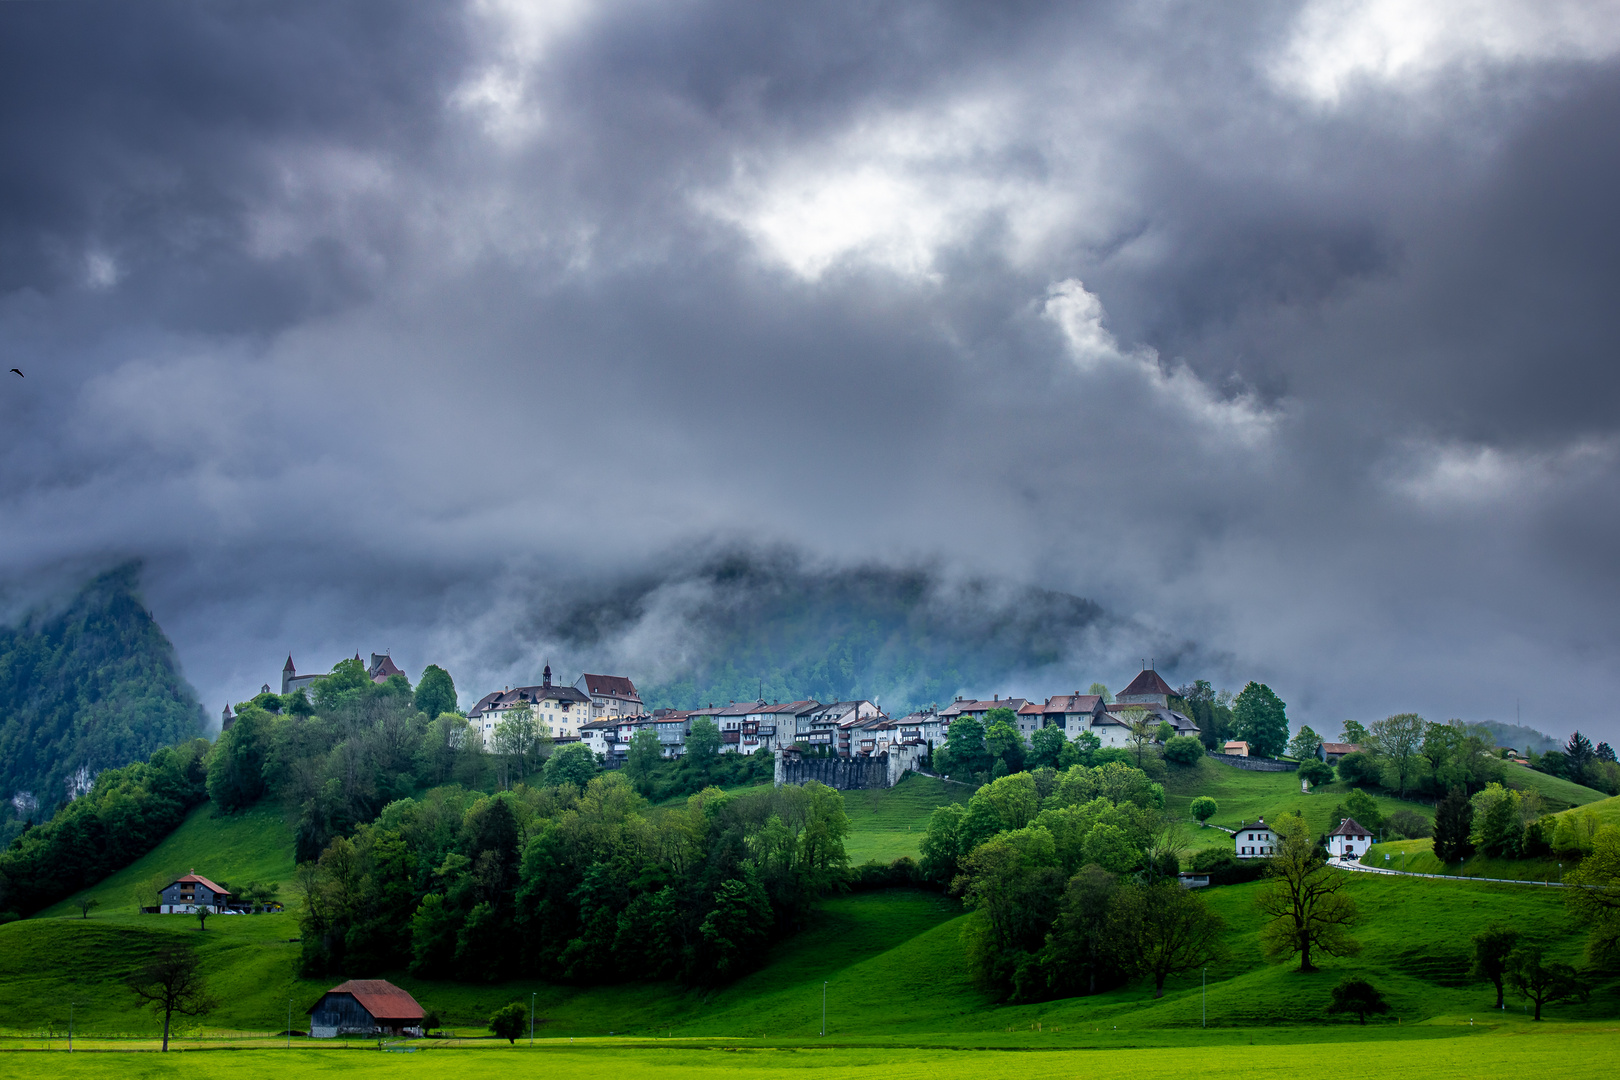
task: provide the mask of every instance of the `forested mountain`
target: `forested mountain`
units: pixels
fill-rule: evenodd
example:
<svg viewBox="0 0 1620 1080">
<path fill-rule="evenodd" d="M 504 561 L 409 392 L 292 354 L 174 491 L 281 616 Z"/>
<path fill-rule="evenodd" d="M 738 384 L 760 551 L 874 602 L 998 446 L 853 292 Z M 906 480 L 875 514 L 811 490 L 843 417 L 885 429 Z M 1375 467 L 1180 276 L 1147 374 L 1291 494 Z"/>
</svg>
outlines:
<svg viewBox="0 0 1620 1080">
<path fill-rule="evenodd" d="M 195 693 L 182 677 L 172 646 L 137 594 L 138 565 L 130 563 L 95 578 L 66 607 L 34 612 L 12 627 L 0 628 L 0 798 L 7 800 L 0 813 L 39 820 L 86 785 L 95 772 L 147 759 L 154 751 L 200 735 L 204 716 Z"/>
<path fill-rule="evenodd" d="M 933 702 L 944 704 L 956 693 L 986 691 L 1024 675 L 1062 677 L 1050 690 L 1069 689 L 1090 639 L 1110 621 L 1104 609 L 1090 600 L 1048 590 L 980 581 L 948 581 L 930 570 L 882 567 L 824 570 L 808 567 L 792 555 L 749 553 L 726 554 L 672 575 L 623 586 L 611 595 L 583 596 L 553 615 L 550 633 L 584 664 L 604 655 L 633 656 L 638 650 L 617 644 L 627 639 L 679 640 L 679 654 L 661 679 L 637 679 L 648 706 L 690 707 L 736 699 L 875 699 L 893 716 Z"/>
</svg>

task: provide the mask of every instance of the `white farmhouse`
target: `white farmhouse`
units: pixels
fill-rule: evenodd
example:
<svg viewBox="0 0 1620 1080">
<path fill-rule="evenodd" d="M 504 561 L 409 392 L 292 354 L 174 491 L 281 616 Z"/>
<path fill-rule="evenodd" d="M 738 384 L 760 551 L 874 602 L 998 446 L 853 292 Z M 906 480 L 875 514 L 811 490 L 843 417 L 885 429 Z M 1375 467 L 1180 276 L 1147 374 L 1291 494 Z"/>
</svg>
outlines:
<svg viewBox="0 0 1620 1080">
<path fill-rule="evenodd" d="M 1234 834 L 1235 855 L 1238 859 L 1265 857 L 1275 854 L 1277 841 L 1276 835 L 1265 823 L 1263 817 L 1252 823 L 1242 823 Z"/>
<path fill-rule="evenodd" d="M 1328 834 L 1328 846 L 1330 855 L 1335 858 L 1348 859 L 1358 859 L 1365 854 L 1374 841 L 1371 831 L 1351 818 L 1341 819 L 1340 825 Z"/>
</svg>

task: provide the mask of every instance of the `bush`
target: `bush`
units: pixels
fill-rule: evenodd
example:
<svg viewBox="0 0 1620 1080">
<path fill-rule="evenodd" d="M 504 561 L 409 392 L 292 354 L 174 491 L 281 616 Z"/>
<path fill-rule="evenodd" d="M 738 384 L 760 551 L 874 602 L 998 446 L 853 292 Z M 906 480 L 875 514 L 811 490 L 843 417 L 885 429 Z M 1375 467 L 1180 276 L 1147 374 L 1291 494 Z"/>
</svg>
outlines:
<svg viewBox="0 0 1620 1080">
<path fill-rule="evenodd" d="M 1190 736 L 1175 736 L 1164 742 L 1163 755 L 1166 760 L 1174 764 L 1185 767 L 1195 766 L 1204 755 L 1204 749 L 1200 740 Z"/>
<path fill-rule="evenodd" d="M 917 862 L 909 856 L 903 856 L 886 865 L 873 859 L 848 871 L 847 888 L 854 892 L 869 891 L 888 888 L 919 887 L 937 887 L 925 878 Z"/>
<path fill-rule="evenodd" d="M 1266 872 L 1267 859 L 1238 859 L 1231 850 L 1224 848 L 1207 848 L 1199 851 L 1193 855 L 1187 867 L 1192 873 L 1209 874 L 1211 886 L 1238 884 L 1259 880 Z"/>
<path fill-rule="evenodd" d="M 1310 759 L 1302 763 L 1298 771 L 1299 777 L 1314 786 L 1332 782 L 1335 774 L 1332 767 L 1319 760 Z"/>
<path fill-rule="evenodd" d="M 1191 814 L 1202 825 L 1218 812 L 1218 805 L 1213 798 L 1206 796 L 1199 796 L 1192 800 L 1189 807 Z"/>
<path fill-rule="evenodd" d="M 1369 755 L 1363 752 L 1357 751 L 1344 756 L 1338 761 L 1337 772 L 1340 780 L 1351 785 L 1379 785 L 1381 778 L 1381 771 L 1376 761 Z"/>
<path fill-rule="evenodd" d="M 493 1013 L 488 1022 L 488 1029 L 497 1036 L 507 1038 L 511 1044 L 523 1033 L 527 1019 L 527 1009 L 521 1002 L 514 1002 Z"/>
<path fill-rule="evenodd" d="M 1385 821 L 1389 832 L 1385 839 L 1423 839 L 1433 836 L 1433 827 L 1427 818 L 1412 809 L 1403 808 L 1392 812 Z"/>
</svg>

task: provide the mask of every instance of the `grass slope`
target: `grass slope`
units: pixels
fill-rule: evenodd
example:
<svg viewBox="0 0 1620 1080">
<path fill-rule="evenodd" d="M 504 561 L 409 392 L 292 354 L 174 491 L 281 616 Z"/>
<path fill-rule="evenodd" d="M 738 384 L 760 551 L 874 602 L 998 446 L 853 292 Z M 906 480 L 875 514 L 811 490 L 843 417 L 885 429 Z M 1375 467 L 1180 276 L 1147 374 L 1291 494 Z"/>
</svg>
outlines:
<svg viewBox="0 0 1620 1080">
<path fill-rule="evenodd" d="M 1522 765 L 1509 765 L 1506 778 L 1508 786 L 1536 791 L 1540 793 L 1548 810 L 1557 811 L 1609 799 L 1605 793 L 1575 783 L 1565 779 L 1541 773 Z"/>
<path fill-rule="evenodd" d="M 1352 786 L 1336 781 L 1303 794 L 1298 776 L 1291 772 L 1256 772 L 1239 769 L 1204 758 L 1191 768 L 1173 767 L 1165 782 L 1167 809 L 1189 818 L 1191 800 L 1204 794 L 1215 799 L 1219 808 L 1210 824 L 1234 828 L 1242 821 L 1252 821 L 1261 816 L 1274 820 L 1283 813 L 1300 812 L 1315 833 L 1325 833 L 1338 824 L 1332 817 L 1333 809 L 1346 799 Z M 1369 793 L 1384 815 L 1402 808 L 1410 808 L 1432 819 L 1434 810 L 1431 804 L 1399 799 L 1389 795 Z M 1189 840 L 1195 848 L 1231 845 L 1231 836 L 1216 829 L 1200 829 L 1195 826 L 1189 830 Z"/>
<path fill-rule="evenodd" d="M 851 833 L 845 844 L 852 866 L 871 860 L 890 862 L 903 856 L 917 857 L 919 846 L 934 808 L 954 802 L 966 803 L 975 790 L 972 786 L 909 773 L 892 789 L 844 792 L 845 808 L 851 824 Z"/>
<path fill-rule="evenodd" d="M 820 1029 L 823 982 L 826 986 L 828 1036 L 856 1040 L 917 1040 L 969 1045 L 1031 1031 L 1089 1038 L 1102 1032 L 1198 1029 L 1204 1003 L 1197 974 L 1172 978 L 1161 1000 L 1140 984 L 1093 997 L 1022 1005 L 996 1005 L 968 979 L 961 939 L 966 917 L 952 900 L 919 890 L 886 890 L 831 899 L 806 931 L 782 944 L 765 968 L 724 989 L 707 993 L 659 983 L 576 988 L 523 980 L 493 986 L 430 982 L 399 973 L 378 973 L 400 984 L 466 1034 L 481 1034 L 482 1020 L 499 1005 L 536 995 L 542 1036 L 583 1038 L 609 1036 L 815 1040 Z M 1494 920 L 1506 921 L 1545 941 L 1554 958 L 1577 961 L 1583 936 L 1568 925 L 1559 891 L 1505 885 L 1363 875 L 1351 879 L 1349 890 L 1365 916 L 1356 933 L 1365 949 L 1354 959 L 1321 958 L 1322 972 L 1308 976 L 1262 960 L 1254 884 L 1212 889 L 1203 895 L 1226 922 L 1231 955 L 1209 969 L 1207 1004 L 1210 1022 L 1218 1027 L 1322 1023 L 1331 987 L 1349 973 L 1367 977 L 1385 993 L 1401 1023 L 1442 1024 L 1488 1013 L 1494 992 L 1468 978 L 1468 936 Z M 206 934 L 181 917 L 114 915 L 90 919 L 35 919 L 0 927 L 0 1014 L 13 1032 L 64 1026 L 67 1000 L 79 1002 L 79 1030 L 92 1034 L 153 1033 L 156 1022 L 137 1011 L 119 982 L 159 945 L 178 936 L 197 943 L 222 1006 L 207 1019 L 208 1030 L 269 1031 L 282 1027 L 290 997 L 297 1016 L 336 980 L 298 979 L 296 925 L 289 914 L 212 920 Z M 1614 980 L 1609 979 L 1587 1003 L 1559 1004 L 1547 1013 L 1557 1021 L 1597 1021 L 1615 1016 Z"/>
<path fill-rule="evenodd" d="M 159 874 L 179 876 L 192 870 L 226 886 L 239 886 L 253 880 L 285 883 L 293 878 L 295 867 L 293 838 L 279 809 L 268 800 L 235 815 L 219 815 L 210 802 L 195 808 L 175 831 L 141 859 L 75 895 L 41 912 L 34 918 L 50 918 L 79 913 L 78 898 L 89 896 L 101 902 L 99 912 L 134 912 L 136 886 Z M 283 894 L 283 903 L 291 899 Z"/>
</svg>

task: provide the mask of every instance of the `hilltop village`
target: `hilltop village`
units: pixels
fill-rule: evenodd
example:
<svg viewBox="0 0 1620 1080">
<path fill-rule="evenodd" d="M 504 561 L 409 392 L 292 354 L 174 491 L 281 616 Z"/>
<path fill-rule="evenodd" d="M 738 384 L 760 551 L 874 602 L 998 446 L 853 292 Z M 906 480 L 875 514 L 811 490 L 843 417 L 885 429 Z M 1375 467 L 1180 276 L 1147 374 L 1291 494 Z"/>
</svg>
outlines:
<svg viewBox="0 0 1620 1080">
<path fill-rule="evenodd" d="M 948 705 L 892 717 L 871 700 L 732 701 L 690 709 L 646 708 L 630 677 L 583 673 L 571 685 L 555 682 L 548 663 L 538 685 L 510 686 L 484 694 L 465 714 L 487 750 L 493 750 L 501 723 L 515 718 L 541 725 L 555 747 L 582 744 L 610 769 L 624 763 L 636 733 L 646 731 L 656 736 L 661 758 L 672 759 L 684 756 L 694 725 L 707 720 L 719 734 L 719 752 L 749 756 L 774 751 L 847 758 L 872 758 L 905 748 L 924 750 L 945 745 L 954 721 L 967 717 L 983 724 L 992 712 L 1006 709 L 1024 740 L 1055 726 L 1070 741 L 1090 735 L 1100 748 L 1127 748 L 1136 740 L 1162 743 L 1167 737 L 1199 737 L 1200 726 L 1172 705 L 1179 693 L 1148 665 L 1116 696 L 1095 685 L 1094 692 L 1051 695 L 1042 700 L 998 696 L 985 700 L 958 697 Z M 280 695 L 307 690 L 328 673 L 299 673 L 290 654 L 281 673 Z M 372 653 L 365 673 L 377 685 L 404 674 L 389 655 Z M 1234 754 L 1249 755 L 1249 745 L 1235 742 L 1220 748 Z M 235 719 L 228 704 L 222 716 L 222 728 L 228 730 Z M 260 693 L 272 692 L 267 682 Z"/>
</svg>

